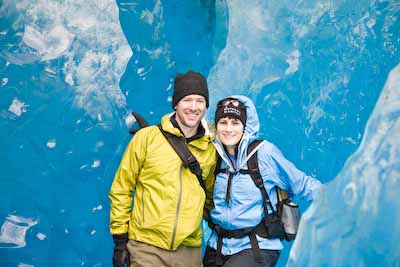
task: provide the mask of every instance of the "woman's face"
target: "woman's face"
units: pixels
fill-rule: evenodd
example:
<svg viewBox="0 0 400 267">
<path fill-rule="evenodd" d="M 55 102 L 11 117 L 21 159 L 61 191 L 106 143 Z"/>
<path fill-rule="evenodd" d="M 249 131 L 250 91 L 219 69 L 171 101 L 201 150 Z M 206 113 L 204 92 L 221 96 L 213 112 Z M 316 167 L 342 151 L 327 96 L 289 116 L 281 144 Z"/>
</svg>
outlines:
<svg viewBox="0 0 400 267">
<path fill-rule="evenodd" d="M 234 148 L 240 141 L 243 135 L 244 130 L 244 126 L 242 122 L 239 120 L 235 118 L 225 117 L 226 118 L 221 118 L 217 123 L 216 127 L 217 133 L 217 135 L 221 142 L 228 148 Z"/>
</svg>

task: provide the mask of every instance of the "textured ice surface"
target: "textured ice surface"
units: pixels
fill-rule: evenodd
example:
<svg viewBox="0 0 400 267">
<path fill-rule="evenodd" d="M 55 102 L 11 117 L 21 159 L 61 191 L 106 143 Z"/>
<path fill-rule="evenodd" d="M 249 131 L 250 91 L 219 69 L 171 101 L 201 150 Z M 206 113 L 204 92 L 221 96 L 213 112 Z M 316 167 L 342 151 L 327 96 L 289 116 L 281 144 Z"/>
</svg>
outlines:
<svg viewBox="0 0 400 267">
<path fill-rule="evenodd" d="M 400 203 L 397 198 L 400 185 L 400 64 L 391 71 L 368 123 L 360 146 L 357 150 L 347 161 L 344 167 L 335 180 L 329 183 L 326 189 L 322 191 L 319 199 L 313 203 L 303 218 L 298 237 L 291 251 L 288 266 L 400 266 L 400 252 L 398 248 L 398 241 L 400 237 L 400 230 L 398 226 L 400 211 Z"/>
<path fill-rule="evenodd" d="M 216 100 L 229 94 L 240 93 L 250 96 L 257 106 L 261 124 L 261 137 L 273 142 L 301 169 L 328 184 L 320 199 L 307 213 L 290 259 L 291 266 L 399 266 L 395 239 L 399 237 L 397 222 L 400 211 L 394 194 L 399 191 L 398 178 L 398 91 L 400 31 L 400 2 L 395 0 L 329 1 L 309 0 L 305 1 L 265 0 L 248 1 L 201 0 L 97 1 L 3 0 L 0 5 L 0 212 L 0 266 L 111 266 L 112 241 L 108 232 L 108 190 L 121 156 L 130 137 L 126 130 L 136 121 L 128 115 L 130 110 L 139 112 L 152 123 L 157 123 L 162 114 L 171 110 L 173 79 L 176 73 L 193 69 L 203 72 L 209 81 L 211 107 L 207 117 L 211 120 Z M 290 245 L 286 244 L 278 266 L 285 266 Z M 300 202 L 303 209 L 308 205 Z"/>
<path fill-rule="evenodd" d="M 400 4 L 396 1 L 256 1 L 249 6 L 245 1 L 226 1 L 226 7 L 230 12 L 217 12 L 217 21 L 224 22 L 228 16 L 226 45 L 222 50 L 208 77 L 210 87 L 216 90 L 214 95 L 218 98 L 234 93 L 242 93 L 252 96 L 260 113 L 262 137 L 270 139 L 280 147 L 288 157 L 301 168 L 325 182 L 332 180 L 343 167 L 345 161 L 357 148 L 363 136 L 366 122 L 374 107 L 380 91 L 383 87 L 389 71 L 399 62 L 399 20 Z M 292 266 L 319 266 L 311 257 L 297 262 Z M 298 255 L 304 250 L 317 253 L 313 248 L 316 243 L 299 244 Z M 360 262 L 367 261 L 366 254 L 356 252 L 354 257 L 359 258 Z M 326 262 L 324 266 L 346 266 L 345 257 L 342 265 Z M 323 258 L 331 251 L 327 250 L 317 256 Z M 285 250 L 278 265 L 284 265 Z M 368 187 L 371 193 L 375 191 L 373 182 Z M 336 191 L 334 187 L 326 190 Z M 392 132 L 394 139 L 397 132 Z M 223 6 L 219 0 L 219 6 Z"/>
<path fill-rule="evenodd" d="M 42 0 L 36 1 L 26 0 L 16 1 L 4 0 L 0 12 L 12 22 L 9 28 L 5 30 L 5 35 L 10 38 L 14 35 L 18 41 L 2 48 L 3 59 L 12 64 L 20 65 L 29 64 L 39 61 L 44 61 L 45 71 L 55 75 L 62 71 L 64 82 L 73 88 L 75 105 L 84 109 L 95 119 L 102 120 L 104 116 L 111 117 L 113 111 L 111 106 L 107 103 L 111 102 L 120 107 L 125 105 L 125 98 L 119 88 L 118 82 L 132 53 L 121 30 L 119 22 L 117 4 L 111 0 L 89 1 L 56 1 Z M 54 59 L 58 59 L 56 65 Z"/>
</svg>

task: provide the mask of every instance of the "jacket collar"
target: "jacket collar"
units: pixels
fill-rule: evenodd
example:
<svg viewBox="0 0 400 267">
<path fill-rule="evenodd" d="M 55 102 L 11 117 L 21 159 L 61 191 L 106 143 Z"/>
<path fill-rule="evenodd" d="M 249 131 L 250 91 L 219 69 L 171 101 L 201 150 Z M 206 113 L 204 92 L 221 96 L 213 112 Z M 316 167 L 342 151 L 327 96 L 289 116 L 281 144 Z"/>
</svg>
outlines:
<svg viewBox="0 0 400 267">
<path fill-rule="evenodd" d="M 202 131 L 203 133 L 198 135 L 199 132 L 196 134 L 197 138 L 188 141 L 189 144 L 194 146 L 201 150 L 206 150 L 215 137 L 212 135 L 207 123 L 204 118 L 203 118 L 201 122 L 201 127 L 202 127 L 204 131 Z M 179 128 L 180 127 L 175 127 L 172 121 L 171 122 L 171 117 L 175 115 L 175 111 L 171 113 L 163 116 L 161 120 L 161 125 L 164 130 L 179 137 L 185 137 Z"/>
</svg>

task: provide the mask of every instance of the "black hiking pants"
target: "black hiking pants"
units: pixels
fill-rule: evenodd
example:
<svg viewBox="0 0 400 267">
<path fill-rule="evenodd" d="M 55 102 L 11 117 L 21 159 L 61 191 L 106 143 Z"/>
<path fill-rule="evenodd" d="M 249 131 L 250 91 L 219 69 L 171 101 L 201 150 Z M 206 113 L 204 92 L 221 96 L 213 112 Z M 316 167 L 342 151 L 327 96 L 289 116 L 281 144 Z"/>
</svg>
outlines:
<svg viewBox="0 0 400 267">
<path fill-rule="evenodd" d="M 238 253 L 231 255 L 222 255 L 223 263 L 222 267 L 270 267 L 274 267 L 278 260 L 280 254 L 280 250 L 272 250 L 260 249 L 260 254 L 263 259 L 263 263 L 257 263 L 254 259 L 252 248 L 243 250 Z M 203 261 L 204 267 L 221 267 L 221 266 L 216 265 L 216 250 L 208 246 L 207 246 Z"/>
</svg>

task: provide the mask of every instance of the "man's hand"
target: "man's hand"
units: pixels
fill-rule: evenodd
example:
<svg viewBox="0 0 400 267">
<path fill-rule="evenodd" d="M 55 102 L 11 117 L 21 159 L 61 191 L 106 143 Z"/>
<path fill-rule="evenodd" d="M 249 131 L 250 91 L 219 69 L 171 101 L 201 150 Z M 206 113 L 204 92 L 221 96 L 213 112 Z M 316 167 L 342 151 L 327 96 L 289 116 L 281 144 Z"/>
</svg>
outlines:
<svg viewBox="0 0 400 267">
<path fill-rule="evenodd" d="M 127 250 L 128 234 L 126 233 L 124 234 L 119 234 L 113 235 L 114 244 L 113 259 L 113 266 L 116 267 L 125 267 L 130 265 L 130 255 L 128 249 Z"/>
</svg>

